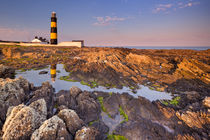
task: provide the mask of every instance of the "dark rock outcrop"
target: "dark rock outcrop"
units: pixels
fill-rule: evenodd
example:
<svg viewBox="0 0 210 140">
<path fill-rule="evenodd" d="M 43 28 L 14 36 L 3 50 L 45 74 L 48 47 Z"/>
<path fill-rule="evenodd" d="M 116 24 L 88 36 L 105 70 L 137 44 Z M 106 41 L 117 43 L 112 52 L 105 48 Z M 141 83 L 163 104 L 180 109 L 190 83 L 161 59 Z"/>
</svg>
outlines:
<svg viewBox="0 0 210 140">
<path fill-rule="evenodd" d="M 46 101 L 47 107 L 47 114 L 48 118 L 52 116 L 53 115 L 54 101 L 54 90 L 52 86 L 49 82 L 44 82 L 40 88 L 36 90 L 31 93 L 31 97 L 28 103 L 30 104 L 31 103 L 42 98 Z"/>
<path fill-rule="evenodd" d="M 0 65 L 0 78 L 5 78 L 3 79 L 8 78 L 13 78 L 11 79 L 15 78 L 15 69 L 11 68 L 7 66 L 5 66 L 1 64 Z"/>
</svg>

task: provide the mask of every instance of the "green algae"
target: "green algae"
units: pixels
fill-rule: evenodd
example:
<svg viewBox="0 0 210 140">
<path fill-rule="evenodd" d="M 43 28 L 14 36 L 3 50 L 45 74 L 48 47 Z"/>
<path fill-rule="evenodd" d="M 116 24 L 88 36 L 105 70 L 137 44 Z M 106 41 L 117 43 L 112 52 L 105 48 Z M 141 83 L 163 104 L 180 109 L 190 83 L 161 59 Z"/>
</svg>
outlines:
<svg viewBox="0 0 210 140">
<path fill-rule="evenodd" d="M 98 100 L 100 104 L 101 108 L 101 110 L 107 114 L 110 118 L 112 118 L 110 114 L 108 112 L 104 106 L 103 101 L 104 100 L 103 97 L 98 97 Z"/>
<path fill-rule="evenodd" d="M 107 140 L 129 140 L 125 137 L 120 135 L 116 135 L 112 134 L 107 136 Z"/>
<path fill-rule="evenodd" d="M 121 123 L 129 121 L 128 120 L 128 116 L 124 111 L 120 105 L 119 111 L 121 116 L 122 115 L 124 118 L 124 119 Z"/>
</svg>

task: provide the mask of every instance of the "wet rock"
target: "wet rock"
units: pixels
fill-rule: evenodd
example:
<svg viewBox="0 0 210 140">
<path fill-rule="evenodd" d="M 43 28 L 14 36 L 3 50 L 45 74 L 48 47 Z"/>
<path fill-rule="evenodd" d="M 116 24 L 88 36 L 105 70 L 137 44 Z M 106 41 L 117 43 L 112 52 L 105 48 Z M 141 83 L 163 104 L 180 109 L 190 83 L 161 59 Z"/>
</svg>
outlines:
<svg viewBox="0 0 210 140">
<path fill-rule="evenodd" d="M 121 135 L 125 137 L 130 140 L 143 140 L 147 139 L 164 140 L 173 139 L 173 135 L 166 131 L 164 128 L 157 124 L 151 122 L 151 121 L 144 119 L 140 119 L 142 120 L 134 121 L 129 121 L 125 123 L 121 124 L 115 129 L 114 134 L 117 135 Z"/>
<path fill-rule="evenodd" d="M 1 64 L 0 65 L 0 78 L 5 78 L 3 79 L 8 78 L 15 78 L 15 70 L 14 69 L 7 66 L 5 66 Z"/>
<path fill-rule="evenodd" d="M 108 132 L 109 132 L 109 127 L 105 125 L 106 124 L 102 121 L 97 121 L 95 122 L 90 126 L 96 128 L 97 131 L 98 129 L 99 133 L 96 138 L 98 140 L 106 140 Z"/>
<path fill-rule="evenodd" d="M 206 98 L 202 101 L 203 105 L 204 106 L 208 108 L 210 108 L 210 97 L 204 97 Z"/>
<path fill-rule="evenodd" d="M 74 98 L 75 98 L 82 92 L 81 89 L 78 88 L 78 87 L 72 86 L 74 87 L 71 87 L 70 91 L 70 95 Z"/>
<path fill-rule="evenodd" d="M 40 70 L 39 75 L 46 74 L 49 72 L 47 71 L 41 71 Z"/>
<path fill-rule="evenodd" d="M 12 139 L 16 140 L 21 139 L 29 139 L 34 130 L 38 128 L 46 118 L 46 111 L 47 113 L 46 107 L 46 103 L 43 98 L 33 103 L 29 106 L 26 106 L 22 104 L 13 108 L 12 109 L 10 113 L 9 113 L 5 123 L 4 124 L 3 129 L 2 129 L 4 133 L 3 135 L 3 139 L 8 139 L 8 140 Z"/>
<path fill-rule="evenodd" d="M 53 115 L 54 101 L 54 90 L 52 86 L 49 82 L 46 82 L 42 83 L 42 84 L 41 88 L 38 89 L 32 92 L 31 96 L 32 94 L 32 96 L 29 101 L 28 103 L 30 104 L 31 103 L 42 98 L 46 101 L 47 107 L 47 116 L 49 117 Z"/>
<path fill-rule="evenodd" d="M 77 113 L 73 110 L 68 109 L 64 109 L 62 110 L 58 113 L 58 117 L 60 117 L 65 123 L 69 132 L 73 135 L 75 135 L 76 131 L 80 129 L 84 124 L 82 120 L 78 117 Z"/>
<path fill-rule="evenodd" d="M 100 111 L 100 109 L 101 111 L 100 106 L 97 100 L 95 95 L 86 91 L 82 92 L 84 93 L 79 94 L 77 98 L 76 99 L 77 103 L 77 107 L 76 111 L 80 118 L 86 123 L 96 120 L 99 118 Z"/>
<path fill-rule="evenodd" d="M 118 110 L 120 106 L 121 102 L 120 97 L 118 94 L 111 94 L 113 95 L 109 97 L 104 99 L 104 106 L 106 109 L 106 110 L 111 116 L 113 118 L 118 114 Z"/>
<path fill-rule="evenodd" d="M 76 132 L 75 140 L 96 140 L 96 138 L 99 133 L 95 128 L 91 127 L 82 127 L 81 129 Z"/>
<path fill-rule="evenodd" d="M 206 125 L 210 124 L 209 111 L 203 111 L 201 110 L 196 112 L 190 111 L 186 110 L 188 111 L 179 111 L 181 112 L 177 111 L 176 114 L 176 116 L 181 120 L 185 122 L 185 124 L 192 128 L 198 129 L 202 129 L 205 128 Z"/>
<path fill-rule="evenodd" d="M 61 119 L 57 116 L 53 116 L 53 117 L 43 122 L 43 124 L 35 131 L 34 132 L 31 137 L 31 140 L 39 140 L 43 139 L 48 140 L 52 139 L 55 140 L 57 139 L 62 140 L 73 140 L 72 136 L 69 134 L 66 128 L 66 126 L 62 119 Z"/>
<path fill-rule="evenodd" d="M 28 97 L 30 88 L 30 83 L 26 80 L 21 77 L 20 78 L 14 79 L 1 79 L 0 77 L 0 113 L 0 120 L 1 120 L 3 124 L 6 118 L 7 109 L 11 106 L 15 106 L 20 104 L 26 101 Z"/>
</svg>

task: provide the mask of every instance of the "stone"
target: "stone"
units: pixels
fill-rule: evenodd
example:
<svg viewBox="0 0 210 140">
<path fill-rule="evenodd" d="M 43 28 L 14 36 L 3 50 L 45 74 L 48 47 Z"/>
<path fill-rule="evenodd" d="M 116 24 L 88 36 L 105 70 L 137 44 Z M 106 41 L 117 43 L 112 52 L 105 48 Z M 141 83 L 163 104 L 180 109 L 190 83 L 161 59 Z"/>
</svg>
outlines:
<svg viewBox="0 0 210 140">
<path fill-rule="evenodd" d="M 106 124 L 102 121 L 97 121 L 95 122 L 90 126 L 96 128 L 97 131 L 98 129 L 99 133 L 96 138 L 98 140 L 106 140 L 107 139 L 107 135 L 109 131 L 109 127 L 105 125 Z"/>
<path fill-rule="evenodd" d="M 206 98 L 202 101 L 203 105 L 204 106 L 208 108 L 210 108 L 210 97 L 204 97 Z"/>
<path fill-rule="evenodd" d="M 43 98 L 33 103 L 29 106 L 26 106 L 22 104 L 18 106 L 12 108 L 11 112 L 7 114 L 9 115 L 8 116 L 5 122 L 2 130 L 4 133 L 2 138 L 5 139 L 10 140 L 29 139 L 34 130 L 38 128 L 46 119 L 46 111 L 47 113 L 46 103 Z"/>
<path fill-rule="evenodd" d="M 40 70 L 39 75 L 46 74 L 49 72 L 47 71 L 41 71 Z"/>
<path fill-rule="evenodd" d="M 147 139 L 164 140 L 173 139 L 173 135 L 168 132 L 165 128 L 157 124 L 145 119 L 140 119 L 142 120 L 134 121 L 129 121 L 125 123 L 120 124 L 115 130 L 114 133 L 115 135 L 119 135 L 123 136 L 129 140 L 143 140 Z"/>
<path fill-rule="evenodd" d="M 75 135 L 76 131 L 80 129 L 84 124 L 84 123 L 79 117 L 75 111 L 70 109 L 65 109 L 61 110 L 58 114 L 58 118 L 59 116 L 65 123 L 69 132 L 73 135 Z"/>
<path fill-rule="evenodd" d="M 80 118 L 86 123 L 96 120 L 99 118 L 100 111 L 101 109 L 100 110 L 100 105 L 96 99 L 96 97 L 92 97 L 95 95 L 86 91 L 82 92 L 84 93 L 79 94 L 79 95 L 76 99 L 77 103 L 77 107 L 76 111 Z"/>
<path fill-rule="evenodd" d="M 51 118 L 43 122 L 43 123 L 39 128 L 35 130 L 31 137 L 31 140 L 51 140 L 49 139 L 56 140 L 73 140 L 72 136 L 69 134 L 66 128 L 66 126 L 62 119 L 61 119 L 57 116 L 56 115 Z"/>
<path fill-rule="evenodd" d="M 75 140 L 96 140 L 96 138 L 99 133 L 95 128 L 91 127 L 82 127 L 81 129 L 76 132 Z"/>
<path fill-rule="evenodd" d="M 210 124 L 209 112 L 202 111 L 202 110 L 195 112 L 187 110 L 188 111 L 179 111 L 181 112 L 177 111 L 176 114 L 176 116 L 181 120 L 185 122 L 185 124 L 192 128 L 199 129 L 201 129 L 205 127 L 203 126 Z"/>
<path fill-rule="evenodd" d="M 30 99 L 28 103 L 30 104 L 31 103 L 35 101 L 43 98 L 45 101 L 47 105 L 47 114 L 48 118 L 52 116 L 53 115 L 54 101 L 54 90 L 52 86 L 49 82 L 46 82 L 42 83 L 42 84 L 41 88 L 38 89 L 32 92 L 31 96 L 32 94 L 32 97 Z"/>
<path fill-rule="evenodd" d="M 74 98 L 75 98 L 82 92 L 81 89 L 77 88 L 79 87 L 74 86 L 70 88 L 70 95 Z"/>
<path fill-rule="evenodd" d="M 21 77 L 14 79 L 8 79 L 10 78 L 4 79 L 0 78 L 0 112 L 0 120 L 1 120 L 3 124 L 6 118 L 7 109 L 11 106 L 15 106 L 20 104 L 24 102 L 28 99 L 29 95 L 30 87 L 30 83 L 28 81 Z"/>
<path fill-rule="evenodd" d="M 13 78 L 11 79 L 15 78 L 15 69 L 11 68 L 12 67 L 5 66 L 2 64 L 0 64 L 0 78 L 5 78 L 3 79 L 9 78 Z"/>
</svg>

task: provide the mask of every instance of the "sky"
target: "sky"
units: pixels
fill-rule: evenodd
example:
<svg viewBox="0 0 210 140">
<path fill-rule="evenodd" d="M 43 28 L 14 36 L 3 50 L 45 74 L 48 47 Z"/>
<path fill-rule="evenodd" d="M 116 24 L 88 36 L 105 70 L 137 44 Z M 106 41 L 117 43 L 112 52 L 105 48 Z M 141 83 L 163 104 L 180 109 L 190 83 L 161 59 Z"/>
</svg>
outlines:
<svg viewBox="0 0 210 140">
<path fill-rule="evenodd" d="M 31 41 L 36 36 L 41 36 L 50 39 L 50 20 L 51 12 L 55 11 L 57 13 L 58 23 L 58 41 L 85 40 L 85 45 L 92 46 L 210 46 L 210 0 L 0 0 L 0 40 L 27 41 Z"/>
</svg>

